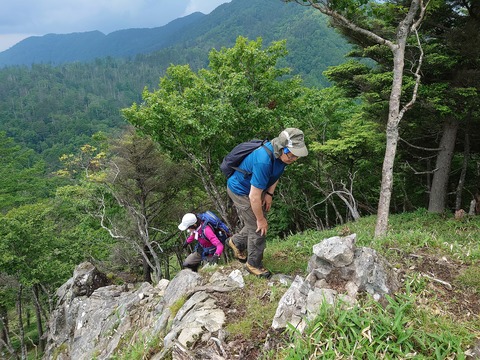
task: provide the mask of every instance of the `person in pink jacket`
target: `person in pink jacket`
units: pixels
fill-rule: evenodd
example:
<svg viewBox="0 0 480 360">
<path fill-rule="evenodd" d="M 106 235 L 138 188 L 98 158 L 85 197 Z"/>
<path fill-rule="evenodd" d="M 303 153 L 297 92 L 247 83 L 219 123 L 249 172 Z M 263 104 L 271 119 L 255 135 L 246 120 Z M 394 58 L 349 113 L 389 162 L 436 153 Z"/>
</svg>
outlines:
<svg viewBox="0 0 480 360">
<path fill-rule="evenodd" d="M 184 261 L 182 265 L 183 268 L 189 268 L 196 272 L 199 266 L 204 259 L 211 264 L 216 264 L 224 249 L 224 244 L 219 240 L 211 226 L 207 224 L 204 226 L 203 221 L 200 220 L 196 214 L 188 213 L 183 216 L 182 221 L 177 227 L 182 231 L 188 230 L 190 234 L 186 240 L 185 247 L 189 244 L 196 240 L 198 241 L 194 249 L 194 252 L 189 255 Z"/>
</svg>

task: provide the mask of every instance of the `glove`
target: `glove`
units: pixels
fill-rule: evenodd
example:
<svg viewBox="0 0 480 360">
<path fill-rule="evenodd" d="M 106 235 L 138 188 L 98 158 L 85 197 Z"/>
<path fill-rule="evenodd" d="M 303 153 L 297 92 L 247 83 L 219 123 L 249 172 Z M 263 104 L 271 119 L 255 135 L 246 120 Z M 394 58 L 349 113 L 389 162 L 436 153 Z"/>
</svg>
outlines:
<svg viewBox="0 0 480 360">
<path fill-rule="evenodd" d="M 211 257 L 211 258 L 209 262 L 209 263 L 213 265 L 218 263 L 219 257 L 219 255 L 215 254 Z"/>
</svg>

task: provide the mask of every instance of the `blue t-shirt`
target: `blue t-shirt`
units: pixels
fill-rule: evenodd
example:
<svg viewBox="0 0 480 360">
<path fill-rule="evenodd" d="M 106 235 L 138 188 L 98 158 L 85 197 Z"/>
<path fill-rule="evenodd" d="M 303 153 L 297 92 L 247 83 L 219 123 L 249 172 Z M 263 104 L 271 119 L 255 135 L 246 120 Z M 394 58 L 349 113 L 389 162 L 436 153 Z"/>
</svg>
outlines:
<svg viewBox="0 0 480 360">
<path fill-rule="evenodd" d="M 248 195 L 252 184 L 255 187 L 263 190 L 267 189 L 278 180 L 283 173 L 287 164 L 286 164 L 277 158 L 274 159 L 273 168 L 270 155 L 267 152 L 263 147 L 259 147 L 246 157 L 238 167 L 252 174 L 250 175 L 246 175 L 236 170 L 233 175 L 228 178 L 227 185 L 232 192 L 238 195 Z M 273 147 L 270 142 L 266 142 L 265 145 L 273 152 Z"/>
</svg>

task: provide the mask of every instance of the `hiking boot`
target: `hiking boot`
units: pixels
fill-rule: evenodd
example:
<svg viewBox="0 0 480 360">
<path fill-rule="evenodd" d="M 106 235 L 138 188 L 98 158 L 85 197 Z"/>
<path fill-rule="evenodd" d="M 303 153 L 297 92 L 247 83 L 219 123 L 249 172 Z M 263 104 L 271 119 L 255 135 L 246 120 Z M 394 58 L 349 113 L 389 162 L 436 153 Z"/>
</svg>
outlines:
<svg viewBox="0 0 480 360">
<path fill-rule="evenodd" d="M 247 262 L 245 266 L 247 271 L 250 273 L 259 277 L 265 278 L 269 278 L 271 276 L 271 272 L 267 269 L 262 267 L 258 268 L 255 267 L 251 265 Z"/>
<path fill-rule="evenodd" d="M 234 257 L 238 259 L 240 261 L 244 263 L 246 262 L 247 258 L 247 257 L 244 252 L 240 251 L 234 243 L 232 238 L 229 238 L 227 241 L 227 245 L 231 248 L 234 254 Z"/>
</svg>

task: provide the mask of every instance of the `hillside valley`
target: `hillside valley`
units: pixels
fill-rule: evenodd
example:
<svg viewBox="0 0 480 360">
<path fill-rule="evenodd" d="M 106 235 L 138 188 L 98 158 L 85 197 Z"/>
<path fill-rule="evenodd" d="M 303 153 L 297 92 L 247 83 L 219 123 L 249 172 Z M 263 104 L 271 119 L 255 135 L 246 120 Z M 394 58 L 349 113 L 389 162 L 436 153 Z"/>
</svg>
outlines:
<svg viewBox="0 0 480 360">
<path fill-rule="evenodd" d="M 145 86 L 152 89 L 158 86 L 159 79 L 170 65 L 188 64 L 194 71 L 208 66 L 208 54 L 212 49 L 232 46 L 239 35 L 254 40 L 261 37 L 266 47 L 273 41 L 286 39 L 288 52 L 278 65 L 292 68 L 292 75 L 301 75 L 306 85 L 324 86 L 328 84 L 322 74 L 327 67 L 341 63 L 350 46 L 333 28 L 328 27 L 326 19 L 322 15 L 292 4 L 285 4 L 279 1 L 234 0 L 217 8 L 208 15 L 197 13 L 174 21 L 160 28 L 121 30 L 105 35 L 97 31 L 62 35 L 53 34 L 28 38 L 0 54 L 0 90 L 0 129 L 20 144 L 37 152 L 54 168 L 59 166 L 58 157 L 87 142 L 92 135 L 100 131 L 107 132 L 115 131 L 126 124 L 119 113 L 121 109 L 141 100 L 141 93 Z"/>
</svg>

